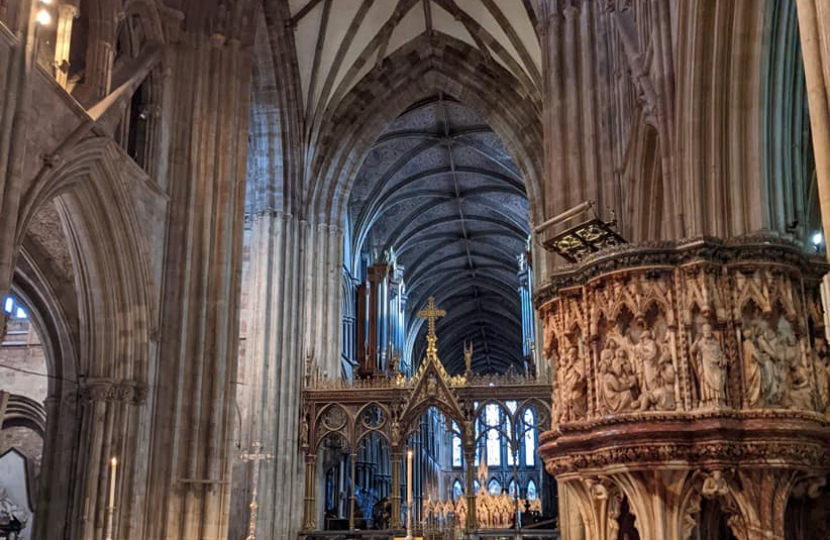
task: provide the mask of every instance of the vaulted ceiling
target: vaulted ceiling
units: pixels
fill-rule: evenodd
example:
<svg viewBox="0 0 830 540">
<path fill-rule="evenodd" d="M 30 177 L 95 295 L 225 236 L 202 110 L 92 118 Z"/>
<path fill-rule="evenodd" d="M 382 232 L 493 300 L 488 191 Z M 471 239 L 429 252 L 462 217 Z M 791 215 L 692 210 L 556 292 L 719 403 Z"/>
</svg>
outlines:
<svg viewBox="0 0 830 540">
<path fill-rule="evenodd" d="M 530 91 L 541 87 L 541 51 L 535 32 L 533 10 L 528 0 L 288 0 L 290 10 L 302 89 L 303 105 L 308 126 L 315 124 L 314 118 L 345 95 L 368 71 L 380 64 L 404 44 L 420 36 L 439 32 L 469 44 L 511 72 L 518 82 Z"/>
<path fill-rule="evenodd" d="M 350 195 L 349 211 L 353 234 L 353 253 L 393 251 L 403 269 L 409 299 L 407 308 L 410 331 L 418 331 L 413 357 L 416 361 L 423 356 L 425 327 L 415 315 L 432 295 L 449 316 L 438 321 L 439 354 L 450 373 L 464 372 L 463 344 L 466 339 L 474 343 L 474 370 L 478 372 L 502 372 L 522 361 L 522 340 L 517 257 L 524 252 L 529 231 L 527 199 L 523 179 L 500 140 L 475 112 L 450 97 L 438 95 L 412 106 L 387 128 L 367 156 Z"/>
</svg>

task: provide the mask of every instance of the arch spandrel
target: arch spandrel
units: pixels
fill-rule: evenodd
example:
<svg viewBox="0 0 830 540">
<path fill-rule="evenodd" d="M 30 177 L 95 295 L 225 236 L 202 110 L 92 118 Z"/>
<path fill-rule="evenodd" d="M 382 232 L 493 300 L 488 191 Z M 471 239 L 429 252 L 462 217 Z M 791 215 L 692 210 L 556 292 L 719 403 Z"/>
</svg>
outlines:
<svg viewBox="0 0 830 540">
<path fill-rule="evenodd" d="M 407 401 L 401 417 L 403 426 L 409 425 L 430 407 L 435 407 L 456 422 L 461 422 L 465 419 L 456 394 L 450 385 L 450 378 L 437 357 L 428 356 L 413 379 L 413 389 Z"/>
</svg>

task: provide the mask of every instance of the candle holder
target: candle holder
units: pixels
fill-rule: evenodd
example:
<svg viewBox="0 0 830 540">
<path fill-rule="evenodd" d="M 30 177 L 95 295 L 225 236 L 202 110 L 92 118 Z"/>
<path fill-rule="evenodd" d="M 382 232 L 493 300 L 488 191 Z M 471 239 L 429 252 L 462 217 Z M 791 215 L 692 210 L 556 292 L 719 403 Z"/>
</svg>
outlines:
<svg viewBox="0 0 830 540">
<path fill-rule="evenodd" d="M 406 525 L 406 535 L 405 540 L 413 540 L 412 525 L 412 513 L 413 509 L 412 500 L 412 475 L 413 459 L 414 453 L 410 448 L 407 452 L 407 500 L 406 504 L 407 508 Z"/>
<path fill-rule="evenodd" d="M 114 540 L 114 515 L 116 508 L 113 506 L 108 506 L 106 510 L 107 514 L 107 520 L 105 530 L 105 535 L 104 540 Z"/>
<path fill-rule="evenodd" d="M 109 501 L 106 509 L 107 515 L 107 520 L 105 530 L 105 535 L 104 540 L 113 540 L 114 528 L 114 516 L 116 507 L 115 502 L 117 469 L 118 461 L 116 457 L 112 457 L 110 461 L 109 495 Z"/>
</svg>

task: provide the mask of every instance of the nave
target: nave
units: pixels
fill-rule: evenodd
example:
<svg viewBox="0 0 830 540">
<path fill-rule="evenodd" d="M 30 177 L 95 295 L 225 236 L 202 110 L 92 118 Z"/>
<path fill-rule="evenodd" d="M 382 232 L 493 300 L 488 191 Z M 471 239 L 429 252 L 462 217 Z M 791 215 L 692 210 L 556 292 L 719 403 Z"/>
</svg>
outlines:
<svg viewBox="0 0 830 540">
<path fill-rule="evenodd" d="M 0 540 L 261 540 L 521 537 L 569 540 L 825 540 L 830 537 L 830 265 L 830 11 L 825 0 L 0 0 Z"/>
</svg>

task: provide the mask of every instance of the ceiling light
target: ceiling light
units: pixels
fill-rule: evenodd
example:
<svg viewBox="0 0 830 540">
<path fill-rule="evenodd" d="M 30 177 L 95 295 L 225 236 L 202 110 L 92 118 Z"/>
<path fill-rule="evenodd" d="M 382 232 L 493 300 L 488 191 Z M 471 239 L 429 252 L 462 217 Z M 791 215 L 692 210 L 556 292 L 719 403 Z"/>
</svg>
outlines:
<svg viewBox="0 0 830 540">
<path fill-rule="evenodd" d="M 36 16 L 36 20 L 39 25 L 45 26 L 50 24 L 52 20 L 50 13 L 44 8 L 43 8 L 38 11 Z"/>
<path fill-rule="evenodd" d="M 822 232 L 818 231 L 820 232 L 815 232 L 812 236 L 811 240 L 813 245 L 818 246 L 823 243 L 823 236 Z"/>
</svg>

